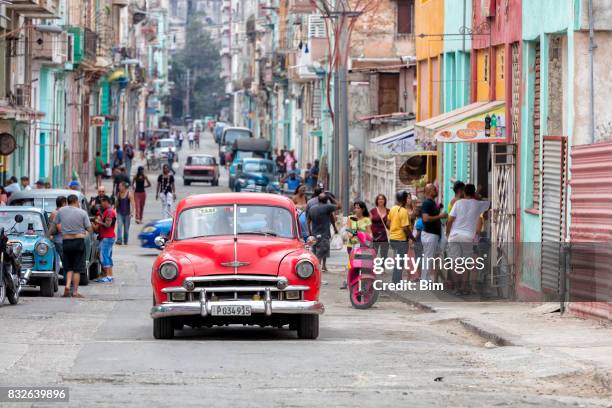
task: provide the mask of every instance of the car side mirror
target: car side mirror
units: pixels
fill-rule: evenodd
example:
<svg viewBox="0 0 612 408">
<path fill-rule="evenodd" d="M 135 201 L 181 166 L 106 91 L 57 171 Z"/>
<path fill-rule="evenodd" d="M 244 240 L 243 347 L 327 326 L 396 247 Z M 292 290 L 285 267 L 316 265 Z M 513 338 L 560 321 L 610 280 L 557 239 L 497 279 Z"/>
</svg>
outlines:
<svg viewBox="0 0 612 408">
<path fill-rule="evenodd" d="M 155 237 L 154 242 L 156 246 L 160 249 L 164 249 L 164 248 L 166 244 L 166 238 L 160 235 L 160 236 Z"/>
<path fill-rule="evenodd" d="M 20 214 L 16 214 L 14 218 L 14 219 L 16 223 L 20 223 L 23 222 L 24 219 L 22 215 Z"/>
</svg>

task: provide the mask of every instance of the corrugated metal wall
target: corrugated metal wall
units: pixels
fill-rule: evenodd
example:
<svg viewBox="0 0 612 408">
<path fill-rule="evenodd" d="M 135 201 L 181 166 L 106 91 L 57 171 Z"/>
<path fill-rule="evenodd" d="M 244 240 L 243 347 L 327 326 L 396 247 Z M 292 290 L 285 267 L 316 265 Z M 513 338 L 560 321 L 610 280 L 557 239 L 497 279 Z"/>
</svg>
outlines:
<svg viewBox="0 0 612 408">
<path fill-rule="evenodd" d="M 571 264 L 572 268 L 569 280 L 570 299 L 569 310 L 576 314 L 612 320 L 612 299 L 608 299 L 612 291 L 612 232 L 612 142 L 572 147 L 572 156 L 571 174 L 571 212 L 570 239 L 572 243 Z M 592 302 L 595 296 L 597 300 L 607 300 L 607 302 Z M 585 302 L 578 302 L 582 298 Z"/>
</svg>

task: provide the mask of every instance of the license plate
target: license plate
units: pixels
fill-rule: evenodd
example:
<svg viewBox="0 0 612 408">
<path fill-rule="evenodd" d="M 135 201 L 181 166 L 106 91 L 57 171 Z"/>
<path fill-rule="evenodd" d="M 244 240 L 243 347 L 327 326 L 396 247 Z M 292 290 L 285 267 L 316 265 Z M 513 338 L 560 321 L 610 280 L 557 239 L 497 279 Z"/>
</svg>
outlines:
<svg viewBox="0 0 612 408">
<path fill-rule="evenodd" d="M 211 315 L 216 316 L 251 316 L 251 307 L 242 305 L 240 306 L 213 306 L 211 311 Z"/>
</svg>

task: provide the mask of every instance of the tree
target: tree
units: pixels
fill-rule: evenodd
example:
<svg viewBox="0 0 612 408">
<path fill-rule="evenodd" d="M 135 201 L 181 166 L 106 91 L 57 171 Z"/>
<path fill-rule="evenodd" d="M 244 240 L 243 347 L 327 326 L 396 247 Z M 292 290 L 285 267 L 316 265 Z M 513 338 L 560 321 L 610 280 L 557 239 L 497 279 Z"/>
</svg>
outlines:
<svg viewBox="0 0 612 408">
<path fill-rule="evenodd" d="M 187 83 L 189 80 L 189 109 L 191 117 L 196 118 L 218 115 L 221 109 L 228 105 L 225 96 L 225 84 L 220 76 L 221 68 L 221 61 L 218 44 L 213 40 L 203 24 L 204 16 L 200 15 L 189 19 L 186 29 L 186 40 L 185 47 L 172 56 L 170 78 L 174 85 L 171 95 L 172 116 L 176 119 L 182 118 L 185 114 L 185 102 L 187 98 Z"/>
</svg>

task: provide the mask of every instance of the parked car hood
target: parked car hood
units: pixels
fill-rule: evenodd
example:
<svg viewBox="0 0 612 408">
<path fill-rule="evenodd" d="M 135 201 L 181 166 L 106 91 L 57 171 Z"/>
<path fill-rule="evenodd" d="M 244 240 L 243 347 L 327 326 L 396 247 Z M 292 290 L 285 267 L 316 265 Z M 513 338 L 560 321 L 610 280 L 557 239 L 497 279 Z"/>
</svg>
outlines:
<svg viewBox="0 0 612 408">
<path fill-rule="evenodd" d="M 280 262 L 289 254 L 299 249 L 303 249 L 303 245 L 298 240 L 273 237 L 266 237 L 258 235 L 240 235 L 237 240 L 237 260 L 234 255 L 234 240 L 232 236 L 198 238 L 190 240 L 176 241 L 167 247 L 171 254 L 177 257 L 185 258 L 191 266 L 194 276 L 202 276 L 234 273 L 234 267 L 227 264 L 237 261 L 245 264 L 237 268 L 239 274 L 272 275 L 278 275 Z"/>
<path fill-rule="evenodd" d="M 49 245 L 50 245 L 50 241 L 46 238 L 42 236 L 36 235 L 27 235 L 23 234 L 15 235 L 11 234 L 9 237 L 9 241 L 18 242 L 22 243 L 23 251 L 32 252 L 39 241 L 42 241 Z"/>
<path fill-rule="evenodd" d="M 266 178 L 268 182 L 270 182 L 274 181 L 274 175 L 270 173 L 251 172 L 245 173 L 247 172 L 243 172 L 240 178 L 249 179 L 261 179 Z"/>
</svg>

